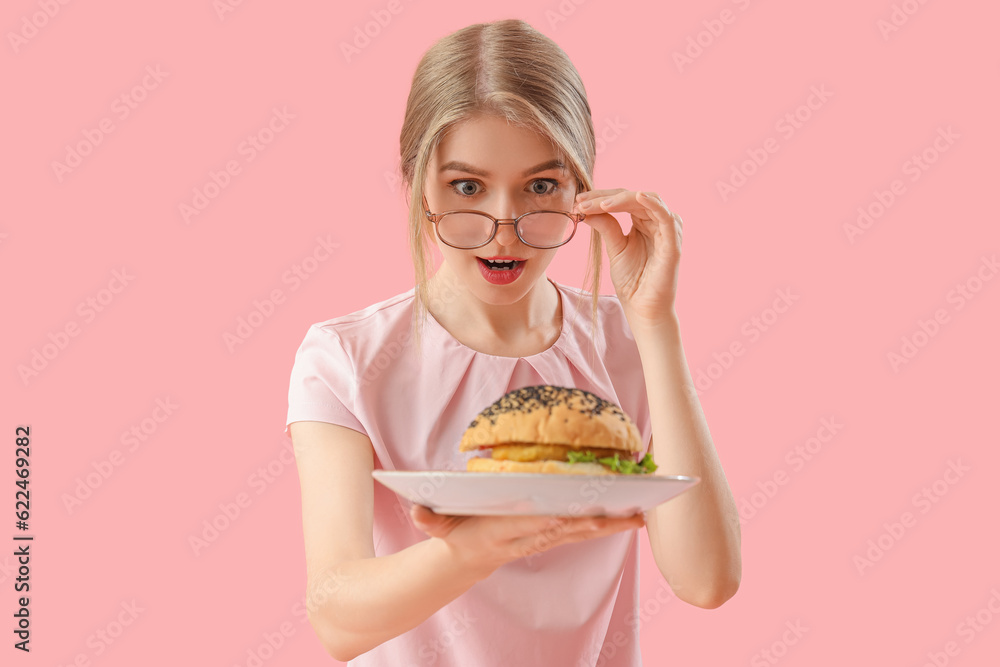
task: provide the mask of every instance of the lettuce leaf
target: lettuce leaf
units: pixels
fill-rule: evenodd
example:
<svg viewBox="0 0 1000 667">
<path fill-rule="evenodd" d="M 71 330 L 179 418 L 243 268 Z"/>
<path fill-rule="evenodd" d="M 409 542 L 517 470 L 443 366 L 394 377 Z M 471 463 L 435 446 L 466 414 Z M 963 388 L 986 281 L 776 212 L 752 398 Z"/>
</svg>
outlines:
<svg viewBox="0 0 1000 667">
<path fill-rule="evenodd" d="M 592 462 L 596 462 L 596 455 L 590 451 L 571 450 L 567 452 L 567 459 L 569 463 Z"/>
<path fill-rule="evenodd" d="M 591 462 L 598 462 L 615 472 L 623 474 L 649 474 L 654 472 L 658 467 L 653 460 L 651 454 L 647 453 L 639 463 L 627 458 L 623 458 L 617 453 L 612 457 L 608 457 L 597 459 L 595 454 L 589 450 L 581 451 L 572 450 L 567 453 L 567 459 L 569 463 Z"/>
<path fill-rule="evenodd" d="M 647 453 L 640 462 L 640 465 L 645 469 L 647 473 L 653 473 L 659 467 L 653 460 L 651 453 Z"/>
</svg>

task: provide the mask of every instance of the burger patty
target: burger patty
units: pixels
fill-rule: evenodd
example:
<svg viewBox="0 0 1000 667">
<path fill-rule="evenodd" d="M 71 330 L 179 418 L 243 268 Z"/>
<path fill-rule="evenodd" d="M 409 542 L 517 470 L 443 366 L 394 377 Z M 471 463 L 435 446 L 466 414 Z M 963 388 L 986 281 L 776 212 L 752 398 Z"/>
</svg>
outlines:
<svg viewBox="0 0 1000 667">
<path fill-rule="evenodd" d="M 543 460 L 549 460 L 568 461 L 568 451 L 589 451 L 594 453 L 597 458 L 612 457 L 617 453 L 625 456 L 630 454 L 622 450 L 605 448 L 575 447 L 564 445 L 518 443 L 498 445 L 492 446 L 492 459 L 498 459 L 525 462 Z"/>
</svg>

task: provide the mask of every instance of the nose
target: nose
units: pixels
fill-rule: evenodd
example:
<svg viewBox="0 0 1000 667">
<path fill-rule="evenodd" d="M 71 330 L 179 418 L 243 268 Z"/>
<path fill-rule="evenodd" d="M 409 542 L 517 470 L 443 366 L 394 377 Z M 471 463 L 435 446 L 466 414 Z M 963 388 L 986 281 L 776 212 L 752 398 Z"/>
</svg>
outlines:
<svg viewBox="0 0 1000 667">
<path fill-rule="evenodd" d="M 513 223 L 518 214 L 516 200 L 512 197 L 501 196 L 496 210 L 494 215 L 498 215 L 500 223 L 496 235 L 495 239 L 501 246 L 508 247 L 519 243 Z"/>
<path fill-rule="evenodd" d="M 517 237 L 512 218 L 509 220 L 501 220 L 496 235 L 495 240 L 502 246 L 506 247 L 514 245 L 521 241 Z"/>
<path fill-rule="evenodd" d="M 520 240 L 517 236 L 514 224 L 514 219 L 523 212 L 524 204 L 518 201 L 518 195 L 505 191 L 497 191 L 495 199 L 491 197 L 491 202 L 486 204 L 485 211 L 489 211 L 498 218 L 499 224 L 494 239 L 501 247 L 508 248 L 520 244 Z"/>
</svg>

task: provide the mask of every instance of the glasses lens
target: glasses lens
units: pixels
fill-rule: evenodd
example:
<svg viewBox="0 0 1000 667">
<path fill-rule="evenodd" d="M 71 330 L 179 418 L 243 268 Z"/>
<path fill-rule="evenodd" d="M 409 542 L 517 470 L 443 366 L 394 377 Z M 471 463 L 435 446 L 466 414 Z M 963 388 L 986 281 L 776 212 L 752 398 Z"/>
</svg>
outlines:
<svg viewBox="0 0 1000 667">
<path fill-rule="evenodd" d="M 464 247 L 476 247 L 487 242 L 493 230 L 493 222 L 488 217 L 472 213 L 449 213 L 443 215 L 437 224 L 438 233 L 445 242 L 455 246 Z"/>
<path fill-rule="evenodd" d="M 526 214 L 519 222 L 519 230 L 522 238 L 528 244 L 541 247 L 554 247 L 568 242 L 575 232 L 575 225 L 570 217 L 562 213 L 544 212 Z"/>
</svg>

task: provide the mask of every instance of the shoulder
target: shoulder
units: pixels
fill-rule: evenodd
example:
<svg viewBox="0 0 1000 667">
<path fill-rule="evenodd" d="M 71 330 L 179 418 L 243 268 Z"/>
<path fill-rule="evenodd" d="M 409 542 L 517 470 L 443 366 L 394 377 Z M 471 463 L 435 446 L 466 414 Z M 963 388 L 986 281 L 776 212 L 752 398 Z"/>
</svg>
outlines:
<svg viewBox="0 0 1000 667">
<path fill-rule="evenodd" d="M 593 293 L 584 289 L 559 283 L 553 281 L 557 286 L 572 303 L 576 310 L 590 312 L 593 302 Z M 598 316 L 623 313 L 619 299 L 616 294 L 597 294 L 597 301 Z"/>
<path fill-rule="evenodd" d="M 378 350 L 402 332 L 408 330 L 411 323 L 414 301 L 414 290 L 412 289 L 348 314 L 337 316 L 311 325 L 306 337 L 317 343 L 340 346 L 352 357 L 363 355 L 366 350 Z"/>
<path fill-rule="evenodd" d="M 596 308 L 597 329 L 614 339 L 618 339 L 624 336 L 631 338 L 631 332 L 619 298 L 616 294 L 598 294 Z M 558 287 L 568 299 L 573 312 L 578 320 L 588 327 L 594 312 L 594 304 L 593 293 L 584 289 L 557 283 Z"/>
</svg>

